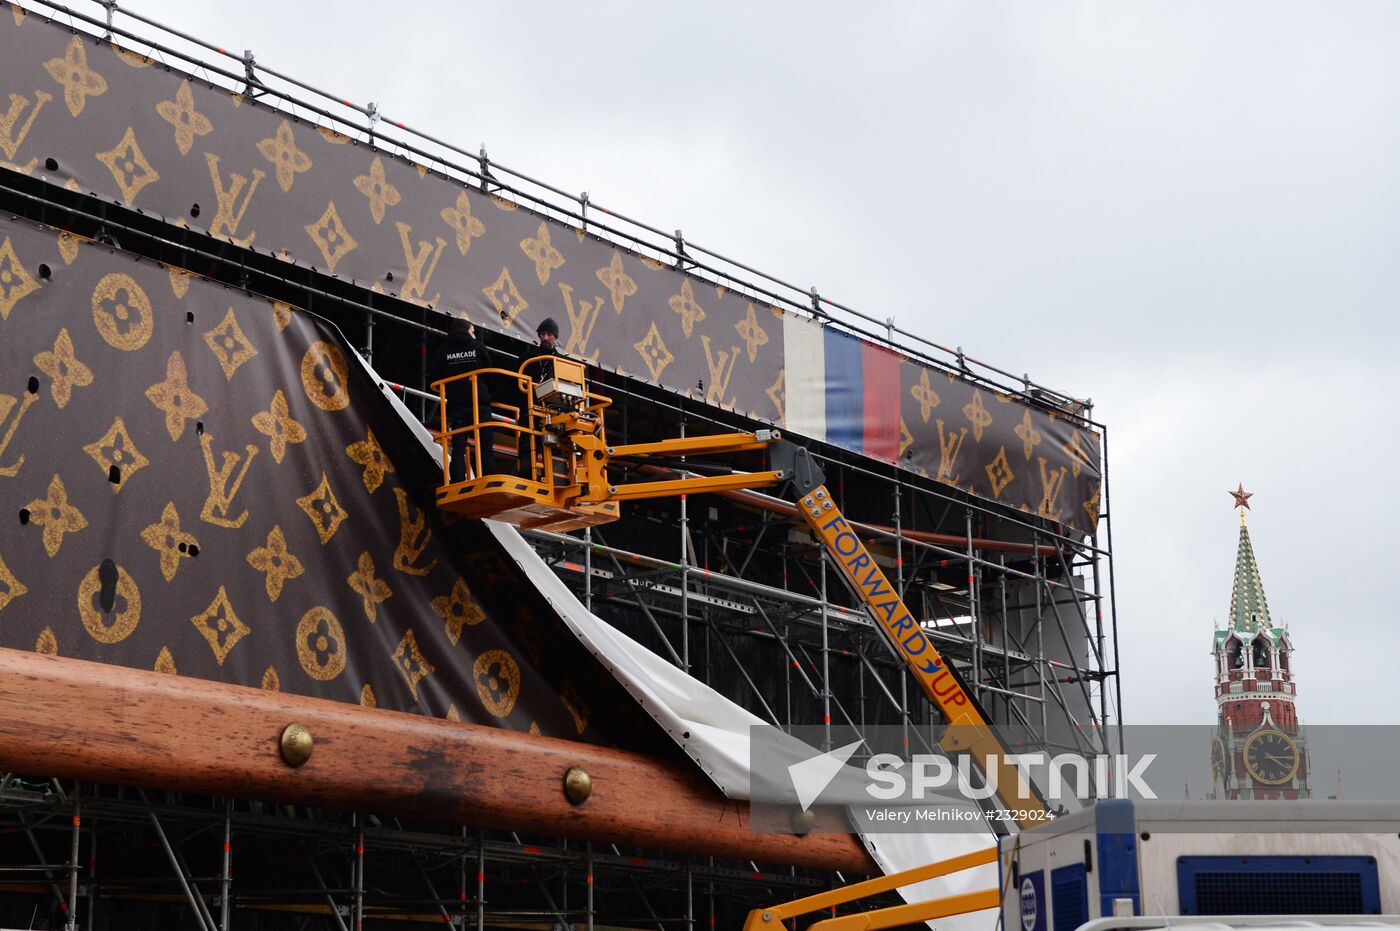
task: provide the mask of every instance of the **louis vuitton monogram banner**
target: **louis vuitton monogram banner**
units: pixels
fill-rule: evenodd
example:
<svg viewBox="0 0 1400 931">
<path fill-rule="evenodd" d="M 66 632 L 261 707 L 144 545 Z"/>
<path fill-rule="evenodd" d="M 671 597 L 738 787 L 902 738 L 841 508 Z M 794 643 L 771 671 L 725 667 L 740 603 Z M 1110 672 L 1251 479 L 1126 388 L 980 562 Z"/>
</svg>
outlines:
<svg viewBox="0 0 1400 931">
<path fill-rule="evenodd" d="M 17 170 L 124 203 L 174 222 L 422 304 L 465 315 L 484 326 L 528 340 L 546 315 L 558 319 L 566 353 L 693 398 L 879 459 L 1087 533 L 1096 524 L 1100 484 L 1098 436 L 1065 419 L 670 267 L 384 151 L 277 111 L 267 103 L 208 86 L 155 62 L 14 9 L 0 15 L 0 93 L 10 106 L 0 117 L 0 161 Z"/>
<path fill-rule="evenodd" d="M 579 644 L 479 521 L 447 523 L 434 504 L 434 465 L 333 330 L 307 314 L 61 233 L 0 221 L 0 595 L 0 645 L 585 740 L 612 741 L 627 728 L 635 704 Z"/>
</svg>

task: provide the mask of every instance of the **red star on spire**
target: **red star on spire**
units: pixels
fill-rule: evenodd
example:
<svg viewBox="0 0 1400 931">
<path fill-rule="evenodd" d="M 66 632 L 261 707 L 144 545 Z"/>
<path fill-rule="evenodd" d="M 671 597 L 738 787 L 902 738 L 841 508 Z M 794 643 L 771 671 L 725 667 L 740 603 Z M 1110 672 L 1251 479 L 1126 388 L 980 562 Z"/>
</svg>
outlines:
<svg viewBox="0 0 1400 931">
<path fill-rule="evenodd" d="M 1248 500 L 1254 493 L 1245 492 L 1241 482 L 1236 490 L 1226 492 L 1234 497 L 1234 507 L 1249 509 L 1250 507 Z"/>
</svg>

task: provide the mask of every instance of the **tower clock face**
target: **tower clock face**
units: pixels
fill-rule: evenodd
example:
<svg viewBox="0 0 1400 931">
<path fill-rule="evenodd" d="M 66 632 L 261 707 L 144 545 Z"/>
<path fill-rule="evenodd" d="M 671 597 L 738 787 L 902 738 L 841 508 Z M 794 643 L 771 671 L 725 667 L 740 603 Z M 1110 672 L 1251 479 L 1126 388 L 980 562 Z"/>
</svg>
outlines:
<svg viewBox="0 0 1400 931">
<path fill-rule="evenodd" d="M 1249 775 L 1257 782 L 1269 785 L 1280 785 L 1289 781 L 1296 775 L 1300 760 L 1299 750 L 1293 739 L 1283 732 L 1275 729 L 1267 729 L 1254 732 L 1244 744 L 1244 762 Z"/>
</svg>

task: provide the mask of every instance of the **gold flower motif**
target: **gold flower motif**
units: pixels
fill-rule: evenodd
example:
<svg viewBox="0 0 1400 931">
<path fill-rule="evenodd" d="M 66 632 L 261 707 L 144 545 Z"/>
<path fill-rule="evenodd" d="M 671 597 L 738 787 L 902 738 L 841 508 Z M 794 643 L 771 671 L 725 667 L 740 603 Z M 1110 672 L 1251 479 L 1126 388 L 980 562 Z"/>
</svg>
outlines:
<svg viewBox="0 0 1400 931">
<path fill-rule="evenodd" d="M 272 308 L 274 320 L 278 330 L 284 331 L 291 321 L 292 317 L 292 306 L 281 301 L 272 303 Z"/>
<path fill-rule="evenodd" d="M 8 236 L 0 247 L 0 320 L 7 320 L 11 310 L 22 299 L 40 288 L 39 284 L 28 272 L 19 260 Z"/>
<path fill-rule="evenodd" d="M 523 253 L 534 262 L 537 279 L 541 285 L 547 284 L 553 269 L 561 267 L 565 264 L 562 254 L 551 244 L 548 226 L 542 221 L 538 228 L 536 237 L 522 240 L 519 245 Z"/>
<path fill-rule="evenodd" d="M 398 645 L 391 657 L 395 665 L 404 677 L 416 701 L 418 697 L 418 686 L 421 681 L 435 671 L 435 667 L 428 662 L 418 647 L 413 630 L 409 629 Z"/>
<path fill-rule="evenodd" d="M 94 288 L 91 300 L 94 324 L 106 342 L 114 348 L 124 351 L 134 351 L 144 347 L 153 332 L 154 318 L 149 297 L 132 277 L 123 273 L 111 273 L 104 276 Z"/>
<path fill-rule="evenodd" d="M 309 400 L 322 410 L 333 411 L 344 409 L 349 403 L 347 383 L 349 368 L 346 358 L 338 348 L 329 342 L 318 340 L 312 344 L 304 354 L 300 366 L 300 372 L 303 388 Z"/>
<path fill-rule="evenodd" d="M 155 672 L 171 675 L 178 675 L 178 671 L 171 652 L 168 645 L 162 647 L 153 666 Z"/>
<path fill-rule="evenodd" d="M 621 252 L 614 250 L 610 264 L 596 271 L 596 277 L 610 293 L 611 302 L 615 312 L 620 314 L 623 310 L 626 298 L 635 295 L 639 288 L 634 279 L 626 274 L 623 265 Z"/>
<path fill-rule="evenodd" d="M 381 158 L 376 156 L 373 160 L 368 174 L 356 177 L 353 183 L 357 190 L 368 199 L 372 217 L 377 225 L 382 222 L 387 207 L 396 206 L 402 201 L 399 190 L 387 180 Z"/>
<path fill-rule="evenodd" d="M 392 591 L 386 582 L 376 577 L 373 559 L 368 551 L 362 551 L 358 559 L 356 572 L 347 578 L 347 583 L 352 590 L 361 596 L 366 617 L 373 624 L 377 619 L 377 605 L 392 596 Z"/>
<path fill-rule="evenodd" d="M 0 611 L 8 606 L 13 600 L 22 596 L 28 591 L 27 587 L 15 577 L 2 558 L 0 558 Z"/>
<path fill-rule="evenodd" d="M 103 437 L 94 442 L 83 447 L 85 451 L 99 466 L 104 475 L 110 475 L 113 465 L 119 470 L 120 481 L 112 484 L 113 493 L 117 493 L 125 486 L 132 474 L 149 464 L 149 460 L 136 448 L 127 431 L 122 418 L 118 417 Z"/>
<path fill-rule="evenodd" d="M 479 697 L 488 712 L 497 717 L 503 718 L 509 715 L 519 696 L 521 680 L 519 665 L 507 650 L 495 649 L 481 654 L 473 663 L 473 675 Z"/>
<path fill-rule="evenodd" d="M 657 383 L 666 367 L 674 360 L 674 356 L 669 350 L 660 334 L 656 322 L 652 321 L 646 337 L 634 345 L 650 371 L 652 380 Z"/>
<path fill-rule="evenodd" d="M 168 359 L 166 380 L 147 389 L 146 396 L 156 407 L 165 413 L 166 429 L 172 440 L 178 440 L 184 432 L 186 420 L 199 418 L 209 410 L 204 400 L 189 388 L 185 363 L 179 351 L 174 351 Z"/>
<path fill-rule="evenodd" d="M 312 166 L 312 160 L 296 146 L 290 122 L 284 119 L 279 126 L 274 136 L 260 141 L 257 147 L 262 156 L 273 165 L 279 186 L 284 193 L 291 191 L 297 173 L 309 171 Z"/>
<path fill-rule="evenodd" d="M 114 148 L 97 154 L 97 159 L 105 165 L 122 192 L 123 200 L 131 205 L 142 189 L 159 180 L 161 176 L 149 163 L 136 140 L 133 128 L 128 127 L 123 137 Z"/>
<path fill-rule="evenodd" d="M 107 561 L 90 569 L 80 583 L 77 598 L 80 618 L 90 636 L 99 642 L 107 644 L 117 643 L 127 638 L 138 627 L 142 606 L 140 592 L 134 581 L 124 568 Z"/>
<path fill-rule="evenodd" d="M 578 734 L 582 734 L 586 730 L 591 711 L 590 707 L 584 700 L 582 695 L 571 679 L 566 678 L 559 696 L 561 701 L 572 718 Z"/>
<path fill-rule="evenodd" d="M 198 545 L 195 537 L 181 529 L 178 514 L 173 502 L 168 502 L 162 513 L 161 520 L 148 526 L 141 531 L 141 538 L 158 553 L 162 574 L 168 582 L 173 579 L 179 567 L 180 560 L 197 555 Z"/>
<path fill-rule="evenodd" d="M 750 302 L 747 307 L 747 314 L 744 319 L 735 324 L 735 328 L 745 344 L 748 358 L 751 363 L 755 362 L 759 349 L 769 342 L 769 337 L 758 321 L 754 304 Z"/>
<path fill-rule="evenodd" d="M 315 606 L 301 618 L 295 633 L 295 642 L 298 658 L 304 671 L 312 678 L 319 681 L 330 681 L 342 673 L 346 664 L 346 648 L 343 628 L 332 612 L 324 606 Z"/>
<path fill-rule="evenodd" d="M 183 80 L 174 100 L 161 101 L 155 106 L 161 118 L 173 127 L 177 146 L 182 155 L 187 155 L 192 147 L 196 137 L 201 137 L 212 132 L 213 126 L 209 119 L 196 111 L 190 80 Z"/>
<path fill-rule="evenodd" d="M 432 599 L 432 607 L 435 613 L 444 620 L 446 633 L 451 643 L 456 644 L 460 639 L 463 627 L 478 625 L 486 619 L 485 611 L 477 604 L 464 580 L 458 577 L 450 594 Z"/>
<path fill-rule="evenodd" d="M 1089 518 L 1089 527 L 1092 529 L 1097 525 L 1099 518 L 1100 499 L 1102 488 L 1100 486 L 1095 488 L 1093 496 L 1082 504 Z M 1 602 L 0 607 L 4 607 Z"/>
<path fill-rule="evenodd" d="M 167 269 L 172 291 L 177 298 L 183 299 L 188 292 L 192 273 L 186 270 L 171 266 Z"/>
<path fill-rule="evenodd" d="M 238 368 L 257 354 L 238 324 L 234 311 L 231 306 L 220 324 L 204 334 L 204 340 L 218 360 L 227 380 L 231 379 Z"/>
<path fill-rule="evenodd" d="M 238 643 L 251 632 L 249 627 L 237 616 L 228 598 L 225 588 L 221 585 L 213 601 L 205 611 L 191 618 L 191 622 L 208 643 L 215 656 L 218 665 L 222 666 L 227 656 Z"/>
<path fill-rule="evenodd" d="M 941 403 L 941 398 L 930 384 L 928 370 L 923 368 L 920 373 L 920 383 L 910 389 L 910 394 L 919 404 L 922 421 L 927 424 L 933 409 Z"/>
<path fill-rule="evenodd" d="M 367 683 L 362 688 L 360 694 L 360 705 L 366 707 L 377 707 L 377 699 L 371 684 Z"/>
<path fill-rule="evenodd" d="M 914 438 L 905 420 L 901 416 L 899 425 L 900 427 L 900 438 L 897 456 L 903 457 L 905 453 L 914 443 Z"/>
<path fill-rule="evenodd" d="M 260 412 L 252 417 L 252 424 L 258 431 L 269 438 L 269 449 L 276 463 L 280 464 L 284 459 L 288 443 L 302 443 L 308 436 L 306 429 L 290 415 L 287 402 L 282 390 L 278 389 L 275 394 L 269 410 Z"/>
<path fill-rule="evenodd" d="M 777 412 L 777 422 L 783 423 L 785 416 L 785 367 L 779 369 L 777 377 L 773 384 L 764 391 L 774 405 Z"/>
<path fill-rule="evenodd" d="M 972 401 L 963 407 L 963 412 L 972 425 L 975 441 L 980 442 L 986 427 L 991 424 L 993 418 L 985 408 L 980 390 L 975 389 Z"/>
<path fill-rule="evenodd" d="M 80 511 L 69 503 L 65 486 L 60 477 L 56 473 L 48 486 L 46 498 L 36 499 L 25 506 L 30 513 L 29 521 L 43 528 L 43 544 L 49 557 L 54 557 L 60 548 L 65 534 L 78 532 L 87 526 L 88 522 Z"/>
<path fill-rule="evenodd" d="M 312 522 L 322 545 L 328 542 L 348 515 L 335 498 L 327 477 L 324 471 L 318 488 L 296 501 L 298 505 Z"/>
<path fill-rule="evenodd" d="M 1015 478 L 1014 472 L 1011 470 L 1006 452 L 1005 446 L 1002 446 L 991 463 L 983 467 L 990 481 L 993 494 L 998 500 L 1001 493 Z"/>
<path fill-rule="evenodd" d="M 83 237 L 66 229 L 59 233 L 57 240 L 59 252 L 66 265 L 70 265 L 77 259 L 82 243 L 90 241 Z"/>
<path fill-rule="evenodd" d="M 58 409 L 64 409 L 70 401 L 73 388 L 90 386 L 93 382 L 93 375 L 90 369 L 76 358 L 68 329 L 62 328 L 52 351 L 44 351 L 37 354 L 33 360 L 37 368 L 50 377 L 53 397 Z"/>
<path fill-rule="evenodd" d="M 317 133 L 324 139 L 332 144 L 343 145 L 351 142 L 350 137 L 326 126 L 317 126 Z"/>
<path fill-rule="evenodd" d="M 1027 462 L 1031 459 L 1034 448 L 1042 442 L 1042 434 L 1035 428 L 1030 410 L 1024 410 L 1022 422 L 1014 428 L 1014 433 L 1023 443 L 1024 458 Z"/>
<path fill-rule="evenodd" d="M 692 282 L 687 278 L 683 284 L 680 292 L 669 299 L 668 304 L 673 311 L 681 316 L 682 326 L 685 335 L 689 338 L 692 334 L 695 324 L 706 319 L 706 314 L 695 298 Z"/>
<path fill-rule="evenodd" d="M 304 574 L 304 568 L 300 561 L 288 551 L 284 535 L 279 525 L 274 525 L 267 538 L 265 545 L 254 549 L 247 554 L 246 561 L 254 569 L 264 574 L 265 589 L 270 601 L 276 602 L 280 596 L 285 583 Z"/>
<path fill-rule="evenodd" d="M 454 207 L 444 208 L 440 213 L 441 218 L 456 233 L 456 245 L 460 254 L 465 256 L 469 251 L 472 239 L 485 235 L 485 227 L 483 222 L 471 214 L 471 203 L 465 192 L 459 192 Z"/>
<path fill-rule="evenodd" d="M 46 627 L 40 634 L 36 640 L 34 652 L 43 655 L 55 656 L 59 655 L 59 647 L 56 636 L 51 627 Z"/>
<path fill-rule="evenodd" d="M 507 268 L 503 267 L 501 273 L 491 285 L 483 289 L 483 293 L 490 301 L 501 320 L 507 327 L 511 326 L 519 314 L 530 306 L 518 290 Z"/>
<path fill-rule="evenodd" d="M 314 223 L 304 227 L 312 240 L 321 252 L 330 272 L 334 273 L 337 262 L 358 246 L 357 241 L 351 236 L 342 223 L 332 200 L 320 219 Z"/>
<path fill-rule="evenodd" d="M 517 204 L 501 194 L 494 193 L 487 196 L 496 208 L 504 212 L 512 212 L 519 208 Z"/>
<path fill-rule="evenodd" d="M 263 673 L 260 683 L 260 687 L 264 690 L 278 692 L 281 688 L 280 678 L 274 666 L 269 666 Z"/>
<path fill-rule="evenodd" d="M 152 59 L 142 54 L 113 43 L 112 50 L 117 57 L 130 67 L 138 69 L 147 68 L 155 63 Z"/>
<path fill-rule="evenodd" d="M 362 480 L 367 491 L 373 493 L 381 486 L 386 474 L 395 472 L 395 467 L 384 452 L 372 431 L 368 429 L 366 440 L 355 442 L 346 447 L 346 453 L 352 461 L 363 467 Z"/>
<path fill-rule="evenodd" d="M 1070 459 L 1073 478 L 1079 478 L 1084 467 L 1092 465 L 1088 451 L 1082 444 L 1081 432 L 1074 430 L 1071 434 L 1070 440 L 1062 446 Z"/>
<path fill-rule="evenodd" d="M 104 78 L 88 66 L 84 45 L 79 37 L 74 36 L 67 47 L 64 57 L 50 59 L 44 64 L 45 69 L 53 79 L 64 88 L 65 103 L 71 115 L 76 118 L 82 113 L 88 96 L 100 96 L 109 89 Z"/>
</svg>

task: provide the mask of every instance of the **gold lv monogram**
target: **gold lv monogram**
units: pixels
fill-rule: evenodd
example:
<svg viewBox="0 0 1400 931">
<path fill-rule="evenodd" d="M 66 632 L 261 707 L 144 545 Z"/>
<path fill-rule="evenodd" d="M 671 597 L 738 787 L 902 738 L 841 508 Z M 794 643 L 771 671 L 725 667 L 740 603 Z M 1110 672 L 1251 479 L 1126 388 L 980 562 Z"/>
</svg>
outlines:
<svg viewBox="0 0 1400 931">
<path fill-rule="evenodd" d="M 956 434 L 945 430 L 945 423 L 940 417 L 936 422 L 938 434 L 940 453 L 940 462 L 936 477 L 938 481 L 955 485 L 961 476 L 953 474 L 957 459 L 968 431 L 968 427 L 961 427 Z"/>
<path fill-rule="evenodd" d="M 246 446 L 244 457 L 227 450 L 222 453 L 221 465 L 216 468 L 211 434 L 203 433 L 199 439 L 205 462 L 210 491 L 201 512 L 201 519 L 212 524 L 231 529 L 241 528 L 248 516 L 247 508 L 236 518 L 229 517 L 234 501 L 259 448 L 250 444 Z M 242 466 L 234 477 L 234 471 L 241 461 Z"/>
<path fill-rule="evenodd" d="M 415 565 L 431 540 L 431 531 L 427 524 L 426 514 L 420 509 L 413 508 L 406 493 L 400 488 L 394 488 L 400 519 L 400 539 L 393 555 L 393 568 L 410 575 L 425 576 L 436 566 L 436 558 L 426 566 Z"/>
<path fill-rule="evenodd" d="M 28 410 L 38 399 L 38 394 L 26 392 L 7 428 L 3 438 L 0 442 L 0 459 L 3 457 L 23 417 Z M 0 395 L 0 423 L 9 417 L 11 411 L 15 410 L 16 400 L 13 396 Z M 22 453 L 11 466 L 0 467 L 0 477 L 14 477 L 25 462 Z"/>
<path fill-rule="evenodd" d="M 1040 516 L 1054 520 L 1061 520 L 1061 514 L 1058 504 L 1058 498 L 1063 487 L 1065 476 L 1068 470 L 1066 466 L 1061 466 L 1057 469 L 1047 469 L 1047 458 L 1037 456 L 1038 460 L 1043 493 L 1037 512 Z"/>
<path fill-rule="evenodd" d="M 706 393 L 706 403 L 717 405 L 724 405 L 735 362 L 739 354 L 739 347 L 733 345 L 730 350 L 721 350 L 716 353 L 712 352 L 710 336 L 702 335 L 702 343 L 706 356 L 707 367 L 709 372 L 709 386 Z"/>
<path fill-rule="evenodd" d="M 16 125 L 30 104 L 28 98 L 14 93 L 9 95 L 10 108 L 0 119 L 0 147 L 5 153 L 6 158 L 12 160 L 27 136 L 44 104 L 52 100 L 52 96 L 44 91 L 35 91 L 35 104 L 28 117 L 16 132 Z"/>
<path fill-rule="evenodd" d="M 571 324 L 570 336 L 564 348 L 565 353 L 592 364 L 596 364 L 600 350 L 596 349 L 589 353 L 588 345 L 603 303 L 601 296 L 593 301 L 580 300 L 576 308 L 572 298 L 573 290 L 571 286 L 561 283 L 559 287 L 563 295 L 567 314 Z"/>
<path fill-rule="evenodd" d="M 402 295 L 405 300 L 422 303 L 424 299 L 424 295 L 446 244 L 445 240 L 437 236 L 435 252 L 427 241 L 420 241 L 415 249 L 411 240 L 411 226 L 399 220 L 396 225 L 400 235 L 405 260 L 408 270 L 408 278 L 402 289 Z M 434 305 L 438 304 L 441 298 L 440 292 L 425 302 Z"/>
<path fill-rule="evenodd" d="M 252 243 L 256 235 L 255 230 L 242 240 L 236 238 L 236 232 L 244 217 L 259 182 L 266 176 L 261 169 L 253 169 L 251 184 L 246 176 L 233 171 L 229 175 L 230 182 L 226 187 L 219 171 L 219 157 L 211 153 L 205 153 L 217 203 L 217 213 L 209 228 L 211 235 L 227 239 L 237 245 L 247 247 Z M 240 194 L 243 199 L 239 205 Z"/>
</svg>

